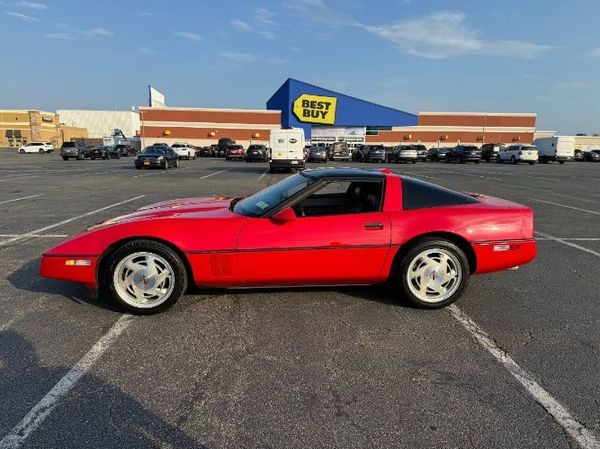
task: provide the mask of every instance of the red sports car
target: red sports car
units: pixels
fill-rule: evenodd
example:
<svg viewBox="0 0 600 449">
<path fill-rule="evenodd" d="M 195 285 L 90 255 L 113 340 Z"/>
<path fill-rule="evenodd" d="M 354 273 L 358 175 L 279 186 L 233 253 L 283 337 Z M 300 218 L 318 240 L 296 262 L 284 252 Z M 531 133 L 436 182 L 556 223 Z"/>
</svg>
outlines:
<svg viewBox="0 0 600 449">
<path fill-rule="evenodd" d="M 41 259 L 41 276 L 79 282 L 106 292 L 131 313 L 146 314 L 166 310 L 180 298 L 189 283 L 204 287 L 236 288 L 241 287 L 373 284 L 391 281 L 399 287 L 399 294 L 422 308 L 440 308 L 455 302 L 465 289 L 470 275 L 509 269 L 529 262 L 537 255 L 533 234 L 533 213 L 530 208 L 504 200 L 481 195 L 460 193 L 408 177 L 399 176 L 386 170 L 345 169 L 304 170 L 246 198 L 197 198 L 168 201 L 147 206 L 134 213 L 100 223 L 46 252 Z"/>
</svg>

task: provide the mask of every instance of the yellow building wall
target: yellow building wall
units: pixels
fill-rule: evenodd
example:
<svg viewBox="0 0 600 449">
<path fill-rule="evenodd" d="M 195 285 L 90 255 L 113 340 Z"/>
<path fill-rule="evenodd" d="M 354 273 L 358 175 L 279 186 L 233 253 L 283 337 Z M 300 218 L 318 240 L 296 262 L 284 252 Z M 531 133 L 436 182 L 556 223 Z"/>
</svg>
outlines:
<svg viewBox="0 0 600 449">
<path fill-rule="evenodd" d="M 87 129 L 69 126 L 60 126 L 59 117 L 58 113 L 35 110 L 0 110 L 0 147 L 17 147 L 24 143 L 39 141 L 42 142 L 49 142 L 57 146 L 62 145 L 63 141 L 68 141 L 78 138 L 87 138 Z"/>
</svg>

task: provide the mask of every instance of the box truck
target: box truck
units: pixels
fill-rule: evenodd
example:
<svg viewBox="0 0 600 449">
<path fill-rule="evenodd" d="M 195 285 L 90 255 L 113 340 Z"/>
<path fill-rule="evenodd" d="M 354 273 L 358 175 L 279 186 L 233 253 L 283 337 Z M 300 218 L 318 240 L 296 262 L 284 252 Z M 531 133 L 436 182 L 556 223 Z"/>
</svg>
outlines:
<svg viewBox="0 0 600 449">
<path fill-rule="evenodd" d="M 562 164 L 566 161 L 574 161 L 575 143 L 575 136 L 554 136 L 535 139 L 533 143 L 538 151 L 540 163 L 547 163 L 550 161 L 555 161 Z"/>
<path fill-rule="evenodd" d="M 270 147 L 271 149 L 269 162 L 270 164 L 270 173 L 274 173 L 280 169 L 290 170 L 297 169 L 304 169 L 305 165 L 305 154 L 304 150 L 305 146 L 304 131 L 302 128 L 285 128 L 272 130 L 270 136 Z"/>
</svg>

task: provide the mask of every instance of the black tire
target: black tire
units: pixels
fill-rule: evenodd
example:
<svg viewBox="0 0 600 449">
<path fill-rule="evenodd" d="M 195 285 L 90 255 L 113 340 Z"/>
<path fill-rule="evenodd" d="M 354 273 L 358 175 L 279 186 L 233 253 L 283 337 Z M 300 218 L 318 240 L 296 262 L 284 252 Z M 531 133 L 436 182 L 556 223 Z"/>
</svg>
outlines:
<svg viewBox="0 0 600 449">
<path fill-rule="evenodd" d="M 501 160 L 500 156 L 497 156 L 496 161 L 499 165 L 500 164 L 502 163 L 502 158 Z"/>
<path fill-rule="evenodd" d="M 165 159 L 163 166 L 164 169 L 167 170 L 168 170 L 170 166 L 169 161 Z"/>
<path fill-rule="evenodd" d="M 517 160 L 516 160 L 515 156 L 511 156 L 511 164 L 515 165 L 517 164 Z"/>
<path fill-rule="evenodd" d="M 100 273 L 101 277 L 101 282 L 100 284 L 101 292 L 106 293 L 122 307 L 133 314 L 142 315 L 148 315 L 161 312 L 173 306 L 186 290 L 188 281 L 187 276 L 187 271 L 184 263 L 176 252 L 166 245 L 150 240 L 139 239 L 129 242 L 121 246 L 113 253 L 109 257 L 105 265 L 104 273 Z M 114 272 L 120 262 L 126 257 L 137 252 L 145 252 L 157 255 L 164 259 L 172 267 L 174 286 L 172 291 L 166 300 L 155 307 L 137 307 L 129 302 L 120 297 L 115 286 Z"/>
<path fill-rule="evenodd" d="M 19 152 L 21 154 L 25 154 L 25 150 L 24 149 L 20 149 Z"/>
<path fill-rule="evenodd" d="M 417 161 L 413 160 L 412 163 L 412 164 L 416 164 Z"/>
<path fill-rule="evenodd" d="M 437 309 L 445 307 L 453 303 L 459 299 L 467 285 L 470 274 L 469 262 L 462 249 L 452 242 L 436 237 L 427 237 L 416 242 L 404 255 L 401 260 L 396 260 L 392 272 L 392 281 L 399 290 L 399 293 L 414 306 L 425 309 Z M 460 279 L 454 292 L 447 298 L 439 302 L 430 302 L 424 301 L 415 295 L 409 287 L 407 277 L 411 262 L 421 253 L 427 250 L 434 250 L 439 249 L 452 254 L 456 260 L 457 264 L 457 268 L 460 272 Z"/>
<path fill-rule="evenodd" d="M 134 167 L 138 170 L 141 170 L 142 168 L 142 166 L 136 166 Z"/>
<path fill-rule="evenodd" d="M 532 161 L 528 163 L 530 164 L 528 165 L 534 165 L 534 162 Z"/>
<path fill-rule="evenodd" d="M 68 161 L 70 159 L 68 157 L 64 157 L 63 155 L 62 159 L 65 161 Z"/>
<path fill-rule="evenodd" d="M 559 164 L 562 164 L 560 165 L 564 164 L 564 161 L 559 161 Z"/>
<path fill-rule="evenodd" d="M 475 164 L 479 164 L 480 162 L 481 161 L 477 160 L 473 162 L 475 162 Z"/>
<path fill-rule="evenodd" d="M 94 160 L 95 160 L 95 157 L 92 157 L 89 159 Z"/>
<path fill-rule="evenodd" d="M 175 168 L 179 167 L 179 159 L 176 159 L 175 162 L 174 166 Z"/>
<path fill-rule="evenodd" d="M 43 149 L 39 149 L 38 151 L 41 155 L 42 154 L 45 152 Z"/>
<path fill-rule="evenodd" d="M 269 169 L 269 173 L 273 174 L 276 173 L 276 169 L 274 167 L 270 167 Z"/>
</svg>

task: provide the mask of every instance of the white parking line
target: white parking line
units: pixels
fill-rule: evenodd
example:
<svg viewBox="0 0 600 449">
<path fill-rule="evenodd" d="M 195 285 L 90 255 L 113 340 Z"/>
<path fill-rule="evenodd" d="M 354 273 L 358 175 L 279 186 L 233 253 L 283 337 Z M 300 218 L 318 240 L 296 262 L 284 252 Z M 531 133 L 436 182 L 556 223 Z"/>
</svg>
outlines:
<svg viewBox="0 0 600 449">
<path fill-rule="evenodd" d="M 258 179 L 259 181 L 263 179 L 265 175 L 269 172 L 268 168 L 267 170 L 264 170 L 266 171 L 262 173 Z"/>
<path fill-rule="evenodd" d="M 27 414 L 0 442 L 0 449 L 16 449 L 22 446 L 31 433 L 38 428 L 57 405 L 62 398 L 66 395 L 100 358 L 106 350 L 110 348 L 115 341 L 131 323 L 134 318 L 129 315 L 122 315 L 116 322 L 94 345 L 77 363 L 73 368 L 58 381 L 55 385 Z"/>
<path fill-rule="evenodd" d="M 15 180 L 18 180 L 30 178 L 35 178 L 38 176 L 34 175 L 28 175 L 26 176 L 18 176 L 1 179 L 0 178 L 0 182 Z"/>
<path fill-rule="evenodd" d="M 539 385 L 534 376 L 519 366 L 506 351 L 499 347 L 493 339 L 467 315 L 455 305 L 451 305 L 446 309 L 477 341 L 487 351 L 501 364 L 506 368 L 529 393 L 539 405 L 543 407 L 564 430 L 584 449 L 600 449 L 600 443 L 593 431 L 587 428 L 571 414 L 567 407 L 562 404 Z"/>
<path fill-rule="evenodd" d="M 216 175 L 227 171 L 230 169 L 228 168 L 223 170 L 222 170 L 200 177 L 200 179 L 205 179 Z"/>
<path fill-rule="evenodd" d="M 61 221 L 60 222 L 37 229 L 18 237 L 14 237 L 4 241 L 0 241 L 0 247 L 14 242 L 20 240 L 31 237 L 31 234 L 39 234 L 46 231 L 60 226 L 68 223 L 103 211 L 114 207 L 134 201 L 141 198 L 145 197 L 147 195 L 141 195 L 135 197 L 94 210 L 71 218 Z"/>
<path fill-rule="evenodd" d="M 561 237 L 552 238 L 540 237 L 536 237 L 535 240 L 542 241 L 562 240 L 567 241 L 600 241 L 600 238 L 595 238 L 575 237 L 565 237 L 567 238 Z"/>
<path fill-rule="evenodd" d="M 597 215 L 600 215 L 600 212 L 581 208 L 554 202 L 545 200 L 542 200 L 534 198 L 528 198 L 529 200 L 561 207 L 580 211 Z"/>
<path fill-rule="evenodd" d="M 16 198 L 8 200 L 0 201 L 0 205 L 2 204 L 6 204 L 23 200 L 39 197 L 45 195 L 43 194 L 35 194 L 37 195 L 32 195 L 24 197 Z"/>
<path fill-rule="evenodd" d="M 565 240 L 539 231 L 535 231 L 535 233 L 550 240 L 552 240 L 565 245 L 596 256 L 600 258 L 600 253 L 590 249 Z"/>
<path fill-rule="evenodd" d="M 15 237 L 30 238 L 30 237 L 35 238 L 64 238 L 69 236 L 69 234 L 37 234 L 28 233 L 24 234 L 0 234 L 0 238 L 11 238 Z"/>
</svg>

